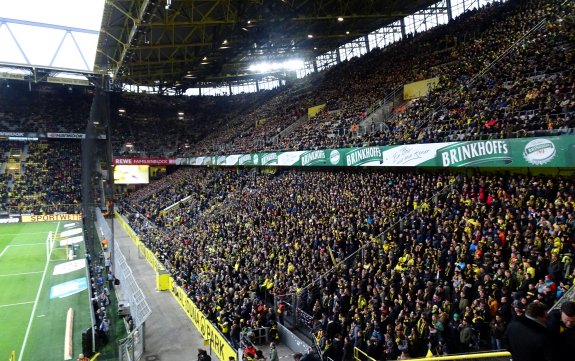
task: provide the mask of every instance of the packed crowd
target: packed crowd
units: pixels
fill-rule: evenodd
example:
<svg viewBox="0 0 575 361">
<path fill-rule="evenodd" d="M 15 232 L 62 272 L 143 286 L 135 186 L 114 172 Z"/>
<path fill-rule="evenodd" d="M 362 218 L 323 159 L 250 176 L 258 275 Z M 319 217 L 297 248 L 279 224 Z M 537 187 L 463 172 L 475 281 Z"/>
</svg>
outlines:
<svg viewBox="0 0 575 361">
<path fill-rule="evenodd" d="M 89 117 L 89 112 L 92 101 L 91 89 L 87 87 L 76 87 L 48 84 L 35 84 L 31 85 L 27 82 L 15 82 L 10 82 L 10 87 L 0 87 L 0 131 L 7 132 L 24 132 L 41 133 L 46 132 L 83 133 L 86 126 L 86 122 Z"/>
<path fill-rule="evenodd" d="M 114 154 L 122 156 L 182 156 L 241 153 L 266 150 L 293 150 L 339 147 L 523 136 L 539 133 L 566 133 L 574 128 L 575 91 L 573 87 L 573 74 L 575 27 L 573 3 L 559 0 L 510 0 L 467 12 L 447 24 L 410 37 L 381 49 L 375 48 L 362 57 L 343 62 L 323 72 L 292 82 L 278 89 L 252 94 L 242 94 L 225 97 L 173 97 L 143 94 L 111 93 L 111 128 Z M 90 88 L 38 85 L 32 92 L 23 84 L 16 83 L 9 88 L 0 88 L 0 130 L 35 132 L 81 132 L 85 129 L 91 101 Z M 401 103 L 381 119 L 368 119 L 368 114 L 381 105 L 382 100 L 406 83 L 438 76 L 440 82 L 428 96 Z M 324 111 L 310 119 L 306 116 L 307 108 L 326 103 Z M 528 31 L 526 38 L 516 46 L 512 45 Z"/>
<path fill-rule="evenodd" d="M 416 102 L 396 118 L 392 132 L 402 134 L 404 139 L 398 138 L 397 142 L 409 138 L 418 141 L 430 141 L 487 135 L 499 137 L 521 136 L 533 131 L 556 130 L 575 126 L 573 115 L 575 104 L 575 92 L 573 88 L 573 57 L 572 38 L 575 34 L 573 23 L 574 8 L 571 3 L 564 7 L 557 6 L 558 2 L 529 2 L 525 9 L 513 15 L 503 12 L 490 17 L 496 26 L 491 26 L 480 39 L 470 46 L 454 51 L 455 57 L 461 61 L 454 66 L 443 67 L 449 76 L 444 78 L 443 85 L 429 97 Z M 485 74 L 471 83 L 470 79 L 528 30 L 544 18 L 547 20 L 542 29 L 534 32 L 523 42 L 502 58 Z"/>
<path fill-rule="evenodd" d="M 297 294 L 304 320 L 312 328 L 325 355 L 340 361 L 340 347 L 357 346 L 376 359 L 393 359 L 406 352 L 413 356 L 425 355 L 430 344 L 434 354 L 465 352 L 474 349 L 505 348 L 503 337 L 507 324 L 524 313 L 528 304 L 539 301 L 551 306 L 573 283 L 574 185 L 570 179 L 522 175 L 426 173 L 422 172 L 332 171 L 283 171 L 276 174 L 257 174 L 253 171 L 188 169 L 177 178 L 189 199 L 170 211 L 160 211 L 175 199 L 169 199 L 170 191 L 151 192 L 148 199 L 126 200 L 123 211 L 132 226 L 206 315 L 235 343 L 242 328 L 268 326 L 284 320 L 283 308 L 273 309 L 264 303 L 272 295 L 285 302 L 291 300 L 281 295 Z"/>
<path fill-rule="evenodd" d="M 0 140 L 0 212 L 7 212 L 6 204 L 8 200 L 7 196 L 12 179 L 12 175 L 8 171 L 7 166 L 7 162 L 9 158 L 10 149 L 19 145 L 16 143 L 4 140 Z"/>
<path fill-rule="evenodd" d="M 8 192 L 8 182 L 10 178 L 4 174 L 0 174 L 0 213 L 8 212 L 7 211 L 6 204 L 8 200 L 7 196 Z"/>
<path fill-rule="evenodd" d="M 282 138 L 276 147 L 280 149 L 305 149 L 420 142 L 430 142 L 487 137 L 512 137 L 524 135 L 531 131 L 543 131 L 574 127 L 575 92 L 573 88 L 573 55 L 572 40 L 575 35 L 572 3 L 559 7 L 560 1 L 535 1 L 527 2 L 511 1 L 504 4 L 488 6 L 478 11 L 468 12 L 448 25 L 422 34 L 384 50 L 377 50 L 348 69 L 339 66 L 335 71 L 347 71 L 341 76 L 329 77 L 336 80 L 342 93 L 335 97 L 339 100 L 339 112 L 326 111 L 301 126 L 294 132 Z M 354 125 L 362 124 L 362 118 L 369 106 L 379 99 L 371 97 L 372 89 L 389 93 L 395 86 L 432 77 L 439 77 L 439 84 L 429 96 L 402 105 L 386 119 L 386 125 L 373 132 L 366 130 L 367 134 L 353 130 Z M 470 82 L 476 76 L 526 32 L 546 17 L 547 22 L 543 28 L 530 34 L 525 41 L 516 47 L 480 77 Z M 466 39 L 447 49 L 437 48 L 443 44 L 437 40 L 445 37 Z"/>
<path fill-rule="evenodd" d="M 240 123 L 236 122 L 241 113 L 247 113 L 259 103 L 273 97 L 278 92 L 273 90 L 252 94 L 242 94 L 231 97 L 180 97 L 139 94 L 119 93 L 112 93 L 110 103 L 113 110 L 111 125 L 113 147 L 116 155 L 125 156 L 163 157 L 183 154 L 193 145 L 204 139 L 204 144 L 211 144 L 210 137 L 212 133 L 225 132 L 233 129 L 237 132 L 241 131 Z"/>
<path fill-rule="evenodd" d="M 448 24 L 414 36 L 382 49 L 376 48 L 363 57 L 344 62 L 324 72 L 299 81 L 276 92 L 273 96 L 224 119 L 210 118 L 215 126 L 187 148 L 178 150 L 179 155 L 231 154 L 267 150 L 290 150 L 445 141 L 469 139 L 511 137 L 548 133 L 564 133 L 575 127 L 573 77 L 574 5 L 570 2 L 551 0 L 511 1 L 489 5 L 477 10 L 469 11 Z M 386 96 L 403 84 L 438 76 L 439 84 L 427 97 L 401 103 L 384 119 L 366 120 L 370 111 L 378 107 Z M 326 103 L 324 110 L 310 120 L 305 115 L 307 108 Z M 517 46 L 512 45 L 544 19 L 545 24 L 533 31 Z M 511 52 L 498 59 L 509 48 Z M 487 69 L 491 62 L 497 59 L 496 63 Z"/>
<path fill-rule="evenodd" d="M 80 211 L 81 196 L 80 177 L 80 143 L 76 140 L 53 140 L 44 142 L 30 142 L 25 145 L 21 164 L 22 172 L 15 176 L 7 194 L 5 207 L 13 213 L 40 213 L 38 214 L 57 212 L 76 213 Z"/>
</svg>

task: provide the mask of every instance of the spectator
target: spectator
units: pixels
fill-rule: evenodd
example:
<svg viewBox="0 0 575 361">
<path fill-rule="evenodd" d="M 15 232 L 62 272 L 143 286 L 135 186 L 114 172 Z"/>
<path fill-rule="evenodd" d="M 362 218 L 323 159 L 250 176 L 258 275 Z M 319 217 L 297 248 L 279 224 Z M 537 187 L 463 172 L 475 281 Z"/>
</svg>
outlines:
<svg viewBox="0 0 575 361">
<path fill-rule="evenodd" d="M 564 301 L 559 309 L 554 310 L 549 313 L 549 318 L 548 325 L 551 333 L 556 342 L 558 349 L 557 354 L 561 356 L 572 354 L 575 350 L 575 302 L 571 301 Z"/>
<path fill-rule="evenodd" d="M 198 349 L 197 361 L 211 361 L 211 357 L 207 354 L 206 350 L 202 349 Z"/>
<path fill-rule="evenodd" d="M 507 326 L 501 315 L 497 314 L 490 324 L 491 338 L 491 346 L 492 350 L 503 350 L 503 343 L 505 332 Z"/>
<path fill-rule="evenodd" d="M 472 343 L 473 331 L 467 320 L 463 317 L 459 332 L 460 349 L 464 353 L 469 352 L 472 346 Z"/>
<path fill-rule="evenodd" d="M 279 361 L 278 353 L 276 347 L 276 345 L 273 341 L 270 345 L 270 355 L 269 360 L 272 361 Z"/>
<path fill-rule="evenodd" d="M 535 302 L 528 305 L 524 316 L 520 316 L 509 324 L 507 331 L 507 338 L 510 351 L 514 360 L 522 361 L 533 360 L 553 360 L 555 350 L 546 324 L 548 317 L 547 308 L 543 303 Z"/>
</svg>

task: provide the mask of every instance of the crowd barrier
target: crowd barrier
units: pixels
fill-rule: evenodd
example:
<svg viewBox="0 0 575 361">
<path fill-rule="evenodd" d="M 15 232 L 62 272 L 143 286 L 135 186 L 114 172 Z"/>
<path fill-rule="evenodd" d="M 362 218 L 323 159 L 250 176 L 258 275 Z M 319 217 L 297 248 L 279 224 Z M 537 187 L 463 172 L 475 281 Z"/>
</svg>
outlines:
<svg viewBox="0 0 575 361">
<path fill-rule="evenodd" d="M 118 212 L 115 212 L 116 220 L 118 220 L 121 226 L 128 235 L 136 245 L 141 253 L 146 259 L 155 271 L 165 270 L 164 267 L 154 254 L 153 252 L 146 248 L 144 244 L 140 240 L 140 239 L 137 235 L 124 219 Z"/>
</svg>

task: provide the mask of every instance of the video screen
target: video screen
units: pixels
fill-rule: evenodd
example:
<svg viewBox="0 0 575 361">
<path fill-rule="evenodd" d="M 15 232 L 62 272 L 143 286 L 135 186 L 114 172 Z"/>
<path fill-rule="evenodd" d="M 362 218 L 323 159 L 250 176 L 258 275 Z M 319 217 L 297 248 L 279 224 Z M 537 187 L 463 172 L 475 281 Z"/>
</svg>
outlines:
<svg viewBox="0 0 575 361">
<path fill-rule="evenodd" d="M 114 184 L 149 184 L 149 165 L 116 165 L 114 168 Z"/>
</svg>

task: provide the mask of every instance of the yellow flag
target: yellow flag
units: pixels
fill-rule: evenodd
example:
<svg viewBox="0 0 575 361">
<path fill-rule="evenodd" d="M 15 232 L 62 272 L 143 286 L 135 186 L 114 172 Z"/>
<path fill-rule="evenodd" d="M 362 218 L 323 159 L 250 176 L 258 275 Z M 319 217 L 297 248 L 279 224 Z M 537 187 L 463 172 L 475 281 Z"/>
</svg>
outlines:
<svg viewBox="0 0 575 361">
<path fill-rule="evenodd" d="M 332 251 L 330 247 L 329 246 L 325 248 L 327 248 L 327 249 L 333 264 L 335 267 L 337 264 L 337 263 L 334 256 Z"/>
<path fill-rule="evenodd" d="M 430 348 L 428 348 L 428 351 L 426 355 L 426 358 L 430 358 L 434 357 L 433 353 L 432 353 Z"/>
<path fill-rule="evenodd" d="M 10 355 L 10 357 L 9 361 L 16 361 L 16 356 L 15 351 L 12 351 Z"/>
<path fill-rule="evenodd" d="M 308 109 L 308 118 L 312 118 L 316 116 L 322 109 L 326 107 L 326 103 L 309 108 Z"/>
</svg>

